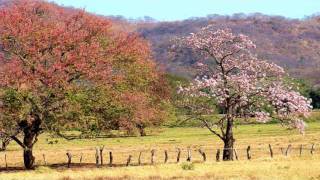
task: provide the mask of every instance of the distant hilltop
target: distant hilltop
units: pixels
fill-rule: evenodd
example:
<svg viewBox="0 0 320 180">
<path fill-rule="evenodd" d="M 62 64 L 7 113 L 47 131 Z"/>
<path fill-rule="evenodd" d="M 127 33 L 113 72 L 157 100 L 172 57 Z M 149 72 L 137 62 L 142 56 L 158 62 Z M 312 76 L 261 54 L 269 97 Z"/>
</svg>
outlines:
<svg viewBox="0 0 320 180">
<path fill-rule="evenodd" d="M 315 15 L 302 19 L 290 19 L 279 16 L 269 16 L 258 13 L 249 15 L 237 14 L 230 16 L 211 15 L 201 18 L 191 18 L 183 21 L 165 22 L 159 22 L 149 18 L 139 21 L 129 21 L 128 26 L 130 26 L 151 42 L 153 47 L 155 59 L 170 72 L 185 76 L 192 76 L 192 67 L 197 57 L 187 50 L 180 57 L 170 55 L 169 49 L 172 44 L 171 39 L 194 32 L 209 24 L 213 24 L 217 29 L 222 28 L 231 28 L 234 33 L 241 33 L 247 35 L 256 43 L 257 47 L 256 52 L 261 59 L 269 60 L 287 69 L 292 76 L 309 80 L 314 84 L 320 84 L 320 15 Z M 123 19 L 118 17 L 120 23 Z"/>
</svg>

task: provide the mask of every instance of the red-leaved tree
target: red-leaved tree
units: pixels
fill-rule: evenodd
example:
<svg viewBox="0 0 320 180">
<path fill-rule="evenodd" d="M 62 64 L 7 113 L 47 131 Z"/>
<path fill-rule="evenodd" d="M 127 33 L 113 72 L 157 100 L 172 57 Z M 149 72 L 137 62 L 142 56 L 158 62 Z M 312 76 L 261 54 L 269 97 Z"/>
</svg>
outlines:
<svg viewBox="0 0 320 180">
<path fill-rule="evenodd" d="M 27 169 L 33 168 L 35 160 L 32 150 L 40 133 L 44 130 L 57 130 L 59 124 L 68 123 L 56 117 L 68 108 L 68 93 L 81 89 L 81 86 L 103 87 L 108 90 L 116 92 L 112 94 L 122 93 L 123 86 L 136 87 L 131 91 L 139 91 L 146 88 L 157 77 L 154 63 L 152 63 L 148 44 L 136 35 L 112 30 L 111 22 L 102 17 L 86 13 L 82 10 L 66 9 L 53 4 L 41 1 L 18 0 L 13 2 L 8 6 L 0 9 L 0 87 L 8 92 L 2 100 L 0 111 L 15 115 L 10 121 L 16 122 L 17 127 L 15 132 L 10 134 L 2 129 L 0 133 L 9 136 L 24 149 L 24 164 Z M 11 110 L 15 107 L 25 110 L 19 115 Z M 17 136 L 20 132 L 24 136 L 22 141 Z M 19 96 L 9 92 L 17 92 Z M 137 78 L 137 74 L 142 75 Z"/>
</svg>

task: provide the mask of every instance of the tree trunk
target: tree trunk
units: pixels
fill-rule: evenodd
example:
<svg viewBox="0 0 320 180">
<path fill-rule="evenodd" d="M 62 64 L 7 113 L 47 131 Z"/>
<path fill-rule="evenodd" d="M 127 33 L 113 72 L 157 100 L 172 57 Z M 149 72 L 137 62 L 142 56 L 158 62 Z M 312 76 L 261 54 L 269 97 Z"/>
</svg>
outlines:
<svg viewBox="0 0 320 180">
<path fill-rule="evenodd" d="M 137 127 L 139 131 L 140 136 L 146 136 L 145 127 L 142 125 L 137 125 Z"/>
<path fill-rule="evenodd" d="M 35 135 L 32 133 L 27 133 L 29 134 L 25 134 L 24 139 L 24 141 L 23 142 L 26 147 L 24 150 L 23 156 L 24 158 L 24 165 L 26 169 L 33 169 L 35 160 L 35 156 L 34 158 L 32 150 L 33 140 Z"/>
<path fill-rule="evenodd" d="M 32 113 L 29 118 L 29 119 L 22 121 L 19 123 L 19 127 L 24 130 L 23 131 L 24 135 L 23 142 L 24 153 L 23 154 L 24 160 L 24 164 L 26 169 L 33 169 L 34 167 L 35 158 L 33 155 L 32 149 L 34 144 L 37 140 L 37 136 L 38 136 L 41 130 L 40 126 L 41 122 L 41 120 L 38 115 Z"/>
<path fill-rule="evenodd" d="M 233 126 L 233 120 L 232 118 L 228 118 L 227 124 L 226 131 L 224 139 L 224 144 L 223 155 L 223 159 L 224 161 L 228 161 L 233 160 L 233 149 L 234 141 L 235 141 L 233 137 L 233 130 L 232 132 Z"/>
</svg>

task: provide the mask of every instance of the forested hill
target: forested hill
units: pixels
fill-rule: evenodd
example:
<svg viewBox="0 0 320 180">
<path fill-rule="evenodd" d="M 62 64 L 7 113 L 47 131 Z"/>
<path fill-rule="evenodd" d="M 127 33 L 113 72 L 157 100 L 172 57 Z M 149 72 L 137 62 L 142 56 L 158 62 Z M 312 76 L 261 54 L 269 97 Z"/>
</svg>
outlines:
<svg viewBox="0 0 320 180">
<path fill-rule="evenodd" d="M 315 16 L 303 19 L 304 20 L 288 19 L 277 16 L 268 16 L 260 14 L 255 14 L 248 16 L 241 14 L 231 16 L 222 16 L 214 15 L 203 18 L 194 18 L 182 21 L 168 22 L 162 22 L 150 21 L 137 24 L 137 30 L 142 36 L 151 41 L 154 51 L 155 59 L 161 64 L 170 72 L 182 75 L 188 75 L 192 74 L 192 66 L 196 57 L 187 51 L 181 56 L 171 56 L 168 52 L 172 42 L 170 40 L 177 36 L 186 35 L 199 29 L 209 24 L 213 24 L 217 29 L 222 28 L 230 28 L 236 33 L 242 33 L 249 36 L 257 45 L 256 54 L 262 59 L 270 60 L 287 69 L 292 76 L 309 80 L 316 84 L 320 84 L 320 16 Z"/>
</svg>

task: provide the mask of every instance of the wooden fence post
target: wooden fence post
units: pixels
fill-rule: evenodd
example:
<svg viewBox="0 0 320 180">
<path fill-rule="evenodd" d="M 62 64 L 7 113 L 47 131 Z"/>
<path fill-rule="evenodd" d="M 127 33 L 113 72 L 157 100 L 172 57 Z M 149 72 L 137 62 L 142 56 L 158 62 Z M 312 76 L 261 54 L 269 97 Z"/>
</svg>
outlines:
<svg viewBox="0 0 320 180">
<path fill-rule="evenodd" d="M 236 148 L 234 148 L 234 152 L 236 160 L 238 160 L 238 157 Z"/>
<path fill-rule="evenodd" d="M 205 152 L 200 149 L 198 151 L 202 156 L 204 163 L 206 160 L 206 156 Z"/>
<path fill-rule="evenodd" d="M 251 156 L 250 151 L 251 149 L 250 144 L 247 148 L 247 159 L 250 160 L 251 160 Z"/>
<path fill-rule="evenodd" d="M 155 150 L 153 148 L 151 151 L 151 164 L 154 164 L 155 156 Z"/>
<path fill-rule="evenodd" d="M 79 162 L 81 165 L 82 161 L 83 153 L 81 153 L 80 156 Z"/>
<path fill-rule="evenodd" d="M 273 152 L 271 144 L 269 144 L 269 149 L 271 158 L 273 158 Z"/>
<path fill-rule="evenodd" d="M 96 147 L 95 159 L 96 161 L 96 166 L 99 167 L 99 158 L 100 160 L 99 155 L 99 147 Z"/>
<path fill-rule="evenodd" d="M 103 151 L 105 146 L 103 145 L 104 146 L 100 147 L 100 162 L 102 163 L 100 163 L 102 167 L 103 165 Z"/>
<path fill-rule="evenodd" d="M 314 148 L 315 144 L 312 144 L 310 152 L 313 156 L 314 153 Z"/>
<path fill-rule="evenodd" d="M 177 148 L 177 163 L 179 163 L 180 162 L 181 150 L 180 148 Z"/>
<path fill-rule="evenodd" d="M 46 166 L 47 164 L 45 156 L 45 154 L 43 154 L 44 165 Z"/>
<path fill-rule="evenodd" d="M 220 149 L 217 149 L 216 156 L 216 161 L 219 162 L 220 160 Z"/>
<path fill-rule="evenodd" d="M 141 158 L 142 152 L 140 151 L 138 158 L 138 165 L 141 165 Z"/>
<path fill-rule="evenodd" d="M 291 144 L 289 144 L 285 152 L 285 156 L 288 156 L 289 150 L 290 152 Z"/>
<path fill-rule="evenodd" d="M 132 155 L 129 155 L 128 159 L 127 160 L 126 166 L 129 166 L 131 161 Z"/>
<path fill-rule="evenodd" d="M 5 168 L 8 169 L 7 156 L 5 153 Z"/>
<path fill-rule="evenodd" d="M 166 149 L 164 152 L 165 156 L 164 163 L 167 163 L 168 159 L 168 153 Z"/>
<path fill-rule="evenodd" d="M 71 164 L 72 158 L 72 156 L 70 152 L 67 152 L 66 154 L 68 159 L 67 166 L 69 169 Z"/>
<path fill-rule="evenodd" d="M 109 166 L 111 167 L 113 164 L 113 156 L 111 150 L 109 153 Z"/>
<path fill-rule="evenodd" d="M 189 146 L 187 149 L 187 161 L 190 162 L 191 160 L 191 150 Z"/>
<path fill-rule="evenodd" d="M 299 151 L 300 155 L 301 156 L 302 156 L 302 152 L 303 146 L 301 143 L 300 148 L 300 153 Z"/>
</svg>

